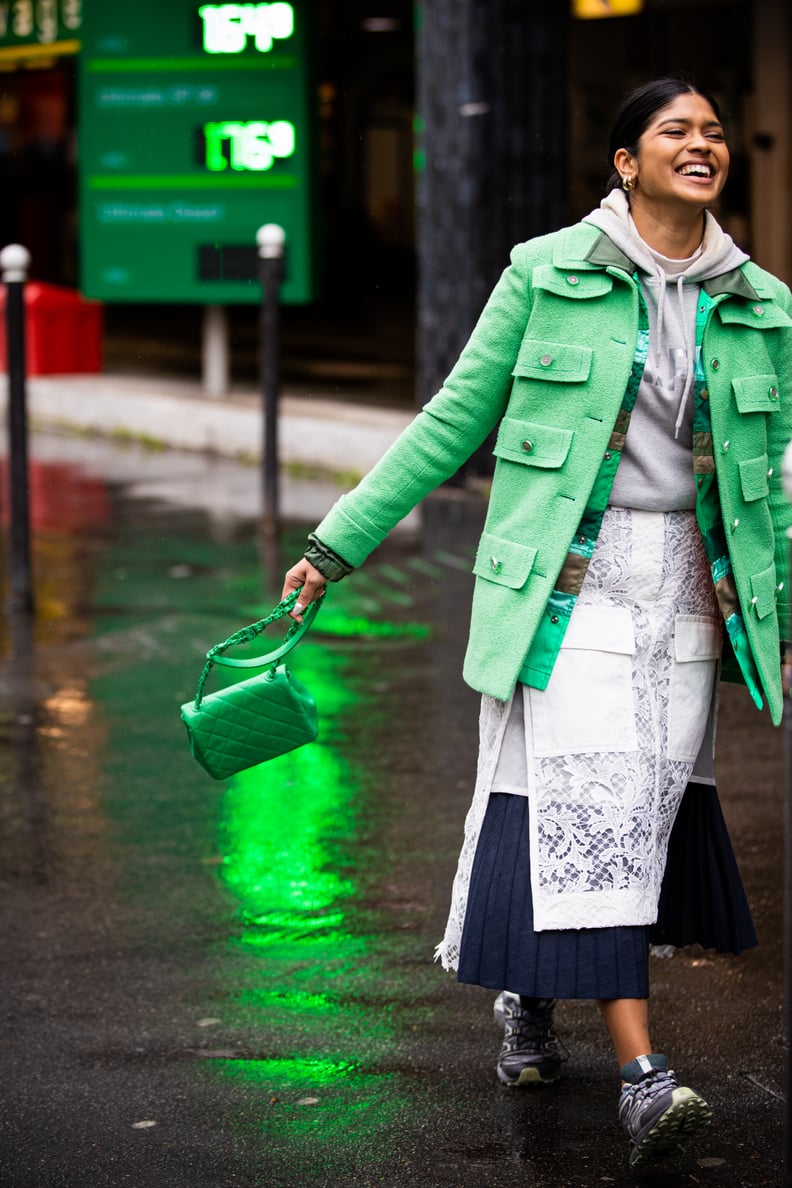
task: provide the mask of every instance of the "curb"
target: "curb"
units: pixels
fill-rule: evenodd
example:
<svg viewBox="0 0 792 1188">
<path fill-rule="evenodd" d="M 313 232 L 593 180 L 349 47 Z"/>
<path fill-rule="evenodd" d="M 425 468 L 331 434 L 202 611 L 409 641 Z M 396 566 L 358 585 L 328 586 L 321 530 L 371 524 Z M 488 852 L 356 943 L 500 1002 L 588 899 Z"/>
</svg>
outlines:
<svg viewBox="0 0 792 1188">
<path fill-rule="evenodd" d="M 63 429 L 134 440 L 146 445 L 215 455 L 253 463 L 262 459 L 263 421 L 260 394 L 243 391 L 218 400 L 205 397 L 197 384 L 177 380 L 105 375 L 71 375 L 54 377 L 29 377 L 26 383 L 29 420 L 38 427 Z M 336 474 L 352 480 L 369 471 L 412 418 L 414 413 L 285 392 L 279 400 L 279 455 L 282 463 L 303 466 L 325 474 Z M 0 408 L 7 404 L 7 383 L 0 386 Z"/>
</svg>

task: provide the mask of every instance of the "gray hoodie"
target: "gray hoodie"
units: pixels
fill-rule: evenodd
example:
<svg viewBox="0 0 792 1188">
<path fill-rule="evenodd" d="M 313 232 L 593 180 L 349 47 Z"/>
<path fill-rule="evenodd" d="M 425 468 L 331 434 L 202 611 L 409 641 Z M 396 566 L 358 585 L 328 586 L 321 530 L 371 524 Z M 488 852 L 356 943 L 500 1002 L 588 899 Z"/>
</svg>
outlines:
<svg viewBox="0 0 792 1188">
<path fill-rule="evenodd" d="M 657 511 L 688 509 L 695 507 L 696 491 L 692 467 L 692 438 L 696 304 L 701 281 L 732 271 L 750 258 L 736 246 L 710 213 L 706 211 L 704 236 L 697 253 L 685 260 L 671 260 L 653 251 L 640 236 L 631 217 L 626 194 L 616 188 L 583 220 L 600 228 L 636 265 L 649 316 L 650 330 L 649 351 L 627 437 L 610 498 L 611 505 Z"/>
</svg>

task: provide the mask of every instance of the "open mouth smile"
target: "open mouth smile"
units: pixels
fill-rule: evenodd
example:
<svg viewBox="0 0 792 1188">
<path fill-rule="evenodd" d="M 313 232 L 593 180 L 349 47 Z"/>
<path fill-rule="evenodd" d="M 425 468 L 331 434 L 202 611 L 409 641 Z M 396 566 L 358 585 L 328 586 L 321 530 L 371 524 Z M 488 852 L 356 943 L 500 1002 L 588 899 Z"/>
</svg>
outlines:
<svg viewBox="0 0 792 1188">
<path fill-rule="evenodd" d="M 709 164 L 702 162 L 685 163 L 675 171 L 682 176 L 695 178 L 707 181 L 712 180 L 715 174 L 714 168 Z"/>
</svg>

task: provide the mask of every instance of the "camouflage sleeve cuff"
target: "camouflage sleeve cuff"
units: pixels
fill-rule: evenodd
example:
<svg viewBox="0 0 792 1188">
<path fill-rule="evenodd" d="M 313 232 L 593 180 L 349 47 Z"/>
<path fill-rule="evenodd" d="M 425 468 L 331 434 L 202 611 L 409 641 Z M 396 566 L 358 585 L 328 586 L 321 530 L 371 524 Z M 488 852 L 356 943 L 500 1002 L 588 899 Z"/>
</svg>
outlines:
<svg viewBox="0 0 792 1188">
<path fill-rule="evenodd" d="M 305 552 L 305 557 L 328 581 L 337 581 L 352 572 L 353 568 L 337 554 L 322 542 L 313 533 L 308 536 L 309 544 Z"/>
</svg>

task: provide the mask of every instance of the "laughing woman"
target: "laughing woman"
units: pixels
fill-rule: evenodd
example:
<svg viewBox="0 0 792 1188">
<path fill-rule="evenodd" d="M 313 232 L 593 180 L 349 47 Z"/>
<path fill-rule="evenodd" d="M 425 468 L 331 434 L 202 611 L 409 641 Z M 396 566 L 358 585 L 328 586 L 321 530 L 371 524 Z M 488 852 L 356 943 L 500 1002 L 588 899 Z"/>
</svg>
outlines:
<svg viewBox="0 0 792 1188">
<path fill-rule="evenodd" d="M 576 225 L 517 246 L 457 364 L 443 387 L 360 485 L 338 501 L 310 538 L 306 556 L 287 573 L 283 595 L 302 587 L 296 618 L 326 585 L 356 568 L 420 499 L 455 472 L 497 426 L 496 467 L 485 529 L 479 544 L 465 680 L 483 694 L 478 776 L 440 957 L 463 981 L 497 989 L 496 1016 L 506 1032 L 496 1072 L 507 1086 L 555 1081 L 561 1069 L 552 1013 L 558 998 L 595 998 L 607 1025 L 621 1072 L 620 1116 L 633 1165 L 664 1152 L 710 1121 L 706 1100 L 679 1082 L 648 1033 L 649 945 L 659 922 L 668 941 L 701 943 L 737 952 L 756 942 L 739 878 L 713 883 L 714 918 L 732 922 L 703 934 L 686 912 L 673 838 L 706 818 L 701 866 L 719 867 L 707 847 L 732 856 L 713 788 L 712 745 L 718 678 L 740 680 L 777 725 L 783 710 L 779 644 L 786 634 L 783 589 L 789 509 L 780 485 L 780 456 L 792 432 L 792 299 L 787 288 L 738 249 L 709 211 L 727 180 L 729 156 L 716 102 L 691 84 L 664 78 L 627 95 L 615 118 L 608 155 L 612 173 L 602 205 Z"/>
</svg>

